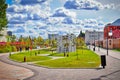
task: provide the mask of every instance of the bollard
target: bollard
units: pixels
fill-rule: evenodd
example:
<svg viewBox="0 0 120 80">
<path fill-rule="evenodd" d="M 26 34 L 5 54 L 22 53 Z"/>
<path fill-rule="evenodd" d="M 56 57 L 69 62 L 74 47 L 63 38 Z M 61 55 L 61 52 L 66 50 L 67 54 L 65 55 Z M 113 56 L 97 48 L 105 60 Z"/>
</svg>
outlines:
<svg viewBox="0 0 120 80">
<path fill-rule="evenodd" d="M 35 56 L 37 56 L 37 53 L 35 51 Z"/>
<path fill-rule="evenodd" d="M 95 51 L 95 48 L 93 48 L 93 51 Z"/>
<path fill-rule="evenodd" d="M 22 49 L 20 46 L 20 51 L 21 53 Z"/>
<path fill-rule="evenodd" d="M 26 56 L 24 56 L 24 62 L 26 62 Z"/>
<path fill-rule="evenodd" d="M 69 57 L 69 54 L 67 54 L 67 57 Z"/>
<path fill-rule="evenodd" d="M 11 56 L 11 52 L 10 51 L 9 56 Z"/>
<path fill-rule="evenodd" d="M 90 46 L 89 44 L 89 48 L 90 50 Z"/>
<path fill-rule="evenodd" d="M 65 51 L 64 53 L 64 58 L 65 56 Z"/>
</svg>

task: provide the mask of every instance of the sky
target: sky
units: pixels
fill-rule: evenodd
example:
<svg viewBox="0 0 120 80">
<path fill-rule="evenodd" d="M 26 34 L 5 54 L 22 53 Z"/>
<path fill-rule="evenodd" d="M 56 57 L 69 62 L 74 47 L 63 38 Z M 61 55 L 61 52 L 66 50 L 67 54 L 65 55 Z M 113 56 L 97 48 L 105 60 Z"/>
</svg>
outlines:
<svg viewBox="0 0 120 80">
<path fill-rule="evenodd" d="M 27 36 L 36 37 L 40 36 L 44 38 L 44 39 L 48 38 L 48 34 L 55 34 L 64 35 L 68 33 L 73 33 L 77 36 L 81 30 L 85 32 L 87 30 L 94 30 L 99 31 L 97 30 L 103 31 L 104 28 L 106 24 L 111 23 L 120 18 L 120 0 L 6 0 L 6 2 L 8 5 L 7 11 L 8 27 L 8 31 L 12 31 L 14 35 L 18 36 L 17 37 L 21 36 L 21 35 L 25 37 Z"/>
</svg>

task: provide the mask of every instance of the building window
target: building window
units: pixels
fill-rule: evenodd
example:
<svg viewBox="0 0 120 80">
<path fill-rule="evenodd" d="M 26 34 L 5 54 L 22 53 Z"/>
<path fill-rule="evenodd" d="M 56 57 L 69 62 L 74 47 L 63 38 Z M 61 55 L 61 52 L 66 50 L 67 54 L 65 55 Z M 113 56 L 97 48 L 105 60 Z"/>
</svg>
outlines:
<svg viewBox="0 0 120 80">
<path fill-rule="evenodd" d="M 109 45 L 111 45 L 111 39 L 109 42 Z"/>
</svg>

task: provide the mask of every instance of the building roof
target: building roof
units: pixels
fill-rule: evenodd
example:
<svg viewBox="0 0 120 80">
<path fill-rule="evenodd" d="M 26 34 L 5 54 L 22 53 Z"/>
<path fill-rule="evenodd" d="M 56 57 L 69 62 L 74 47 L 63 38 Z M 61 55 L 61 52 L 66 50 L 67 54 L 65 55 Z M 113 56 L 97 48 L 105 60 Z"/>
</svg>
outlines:
<svg viewBox="0 0 120 80">
<path fill-rule="evenodd" d="M 120 26 L 120 19 L 118 19 L 111 24 L 113 26 Z"/>
</svg>

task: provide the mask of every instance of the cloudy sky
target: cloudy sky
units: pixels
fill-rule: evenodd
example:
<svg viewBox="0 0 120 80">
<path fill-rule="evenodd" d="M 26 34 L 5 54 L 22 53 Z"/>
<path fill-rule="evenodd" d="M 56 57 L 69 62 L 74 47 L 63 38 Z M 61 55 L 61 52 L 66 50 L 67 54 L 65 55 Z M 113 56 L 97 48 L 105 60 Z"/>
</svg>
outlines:
<svg viewBox="0 0 120 80">
<path fill-rule="evenodd" d="M 73 33 L 77 35 L 78 35 L 81 29 L 82 31 L 89 30 L 98 30 L 98 29 L 102 31 L 104 27 L 107 23 L 111 23 L 120 18 L 120 0 L 6 0 L 6 3 L 8 3 L 7 16 L 9 22 L 8 25 L 8 30 L 11 31 L 18 37 L 21 35 L 26 36 L 30 36 L 34 37 L 41 36 L 44 38 L 48 38 L 48 34 L 58 34 L 63 35 L 69 33 Z"/>
</svg>

